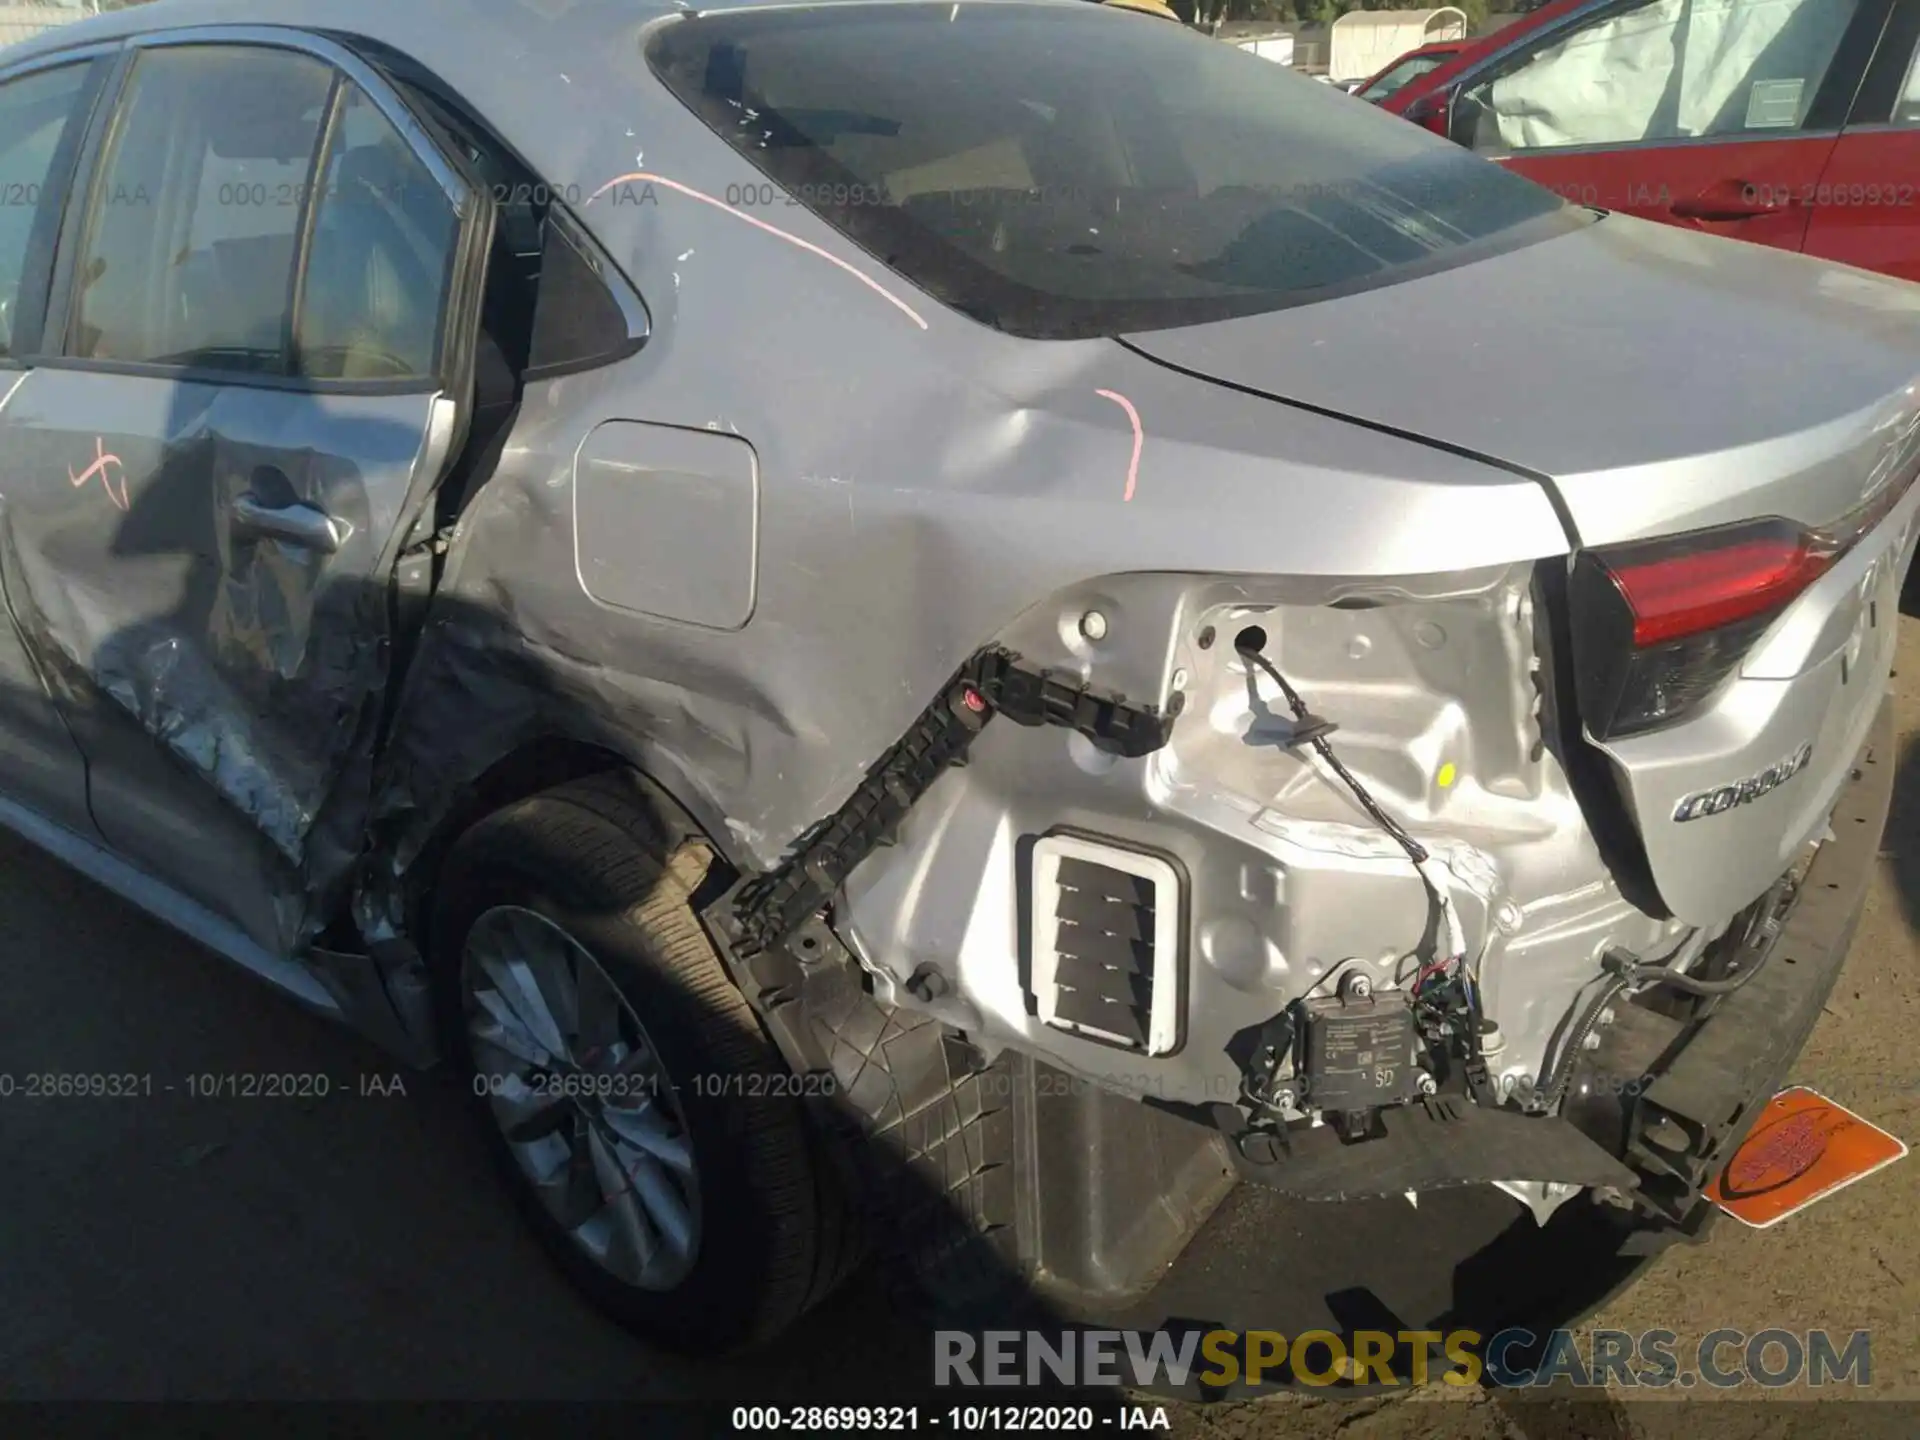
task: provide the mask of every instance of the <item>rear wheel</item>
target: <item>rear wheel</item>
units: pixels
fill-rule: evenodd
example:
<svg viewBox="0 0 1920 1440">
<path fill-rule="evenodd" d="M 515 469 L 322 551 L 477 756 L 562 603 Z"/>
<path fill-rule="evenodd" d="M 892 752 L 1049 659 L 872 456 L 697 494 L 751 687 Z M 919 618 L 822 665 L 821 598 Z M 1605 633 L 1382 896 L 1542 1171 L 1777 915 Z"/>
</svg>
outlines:
<svg viewBox="0 0 1920 1440">
<path fill-rule="evenodd" d="M 675 1348 L 732 1349 L 772 1338 L 830 1289 L 849 1254 L 838 1202 L 783 1061 L 728 976 L 690 906 L 709 859 L 700 842 L 682 842 L 637 780 L 617 775 L 592 777 L 517 803 L 480 822 L 456 843 L 441 872 L 431 932 L 436 983 L 448 1048 L 471 1083 L 475 1113 L 521 1208 L 562 1270 L 599 1306 L 652 1341 Z"/>
</svg>

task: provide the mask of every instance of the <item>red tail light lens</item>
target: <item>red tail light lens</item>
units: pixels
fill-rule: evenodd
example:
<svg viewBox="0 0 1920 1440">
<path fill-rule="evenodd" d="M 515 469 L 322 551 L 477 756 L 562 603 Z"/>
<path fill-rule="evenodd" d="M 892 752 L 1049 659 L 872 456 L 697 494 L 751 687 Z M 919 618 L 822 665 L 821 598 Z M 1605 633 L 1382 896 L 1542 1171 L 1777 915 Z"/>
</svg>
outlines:
<svg viewBox="0 0 1920 1440">
<path fill-rule="evenodd" d="M 1576 555 L 1569 586 L 1577 691 L 1582 723 L 1599 740 L 1653 729 L 1680 719 L 1708 698 L 1740 663 L 1772 620 L 1889 516 L 1920 476 L 1904 459 L 1905 468 L 1835 523 L 1813 530 L 1775 517 Z"/>
<path fill-rule="evenodd" d="M 1711 548 L 1639 556 L 1622 554 L 1606 565 L 1633 615 L 1633 643 L 1638 649 L 1684 638 L 1778 610 L 1830 569 L 1840 551 L 1785 522 L 1768 522 L 1765 531 Z"/>
<path fill-rule="evenodd" d="M 1785 520 L 1771 519 L 1615 549 L 1584 552 L 1575 561 L 1571 591 L 1581 716 L 1592 736 L 1602 740 L 1647 731 L 1679 720 L 1705 701 L 1740 663 L 1770 622 L 1834 564 L 1863 529 L 1812 532 Z"/>
</svg>

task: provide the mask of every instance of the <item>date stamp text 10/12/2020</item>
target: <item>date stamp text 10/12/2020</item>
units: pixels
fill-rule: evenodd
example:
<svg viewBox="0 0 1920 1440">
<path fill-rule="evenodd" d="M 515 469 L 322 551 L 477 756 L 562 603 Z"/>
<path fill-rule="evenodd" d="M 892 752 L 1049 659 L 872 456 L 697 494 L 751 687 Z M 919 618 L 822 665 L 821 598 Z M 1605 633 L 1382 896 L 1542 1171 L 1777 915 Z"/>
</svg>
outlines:
<svg viewBox="0 0 1920 1440">
<path fill-rule="evenodd" d="M 195 1072 L 168 1079 L 148 1072 L 42 1072 L 0 1072 L 0 1101 L 99 1100 L 145 1099 L 176 1095 L 191 1099 L 323 1099 L 342 1096 L 358 1098 L 403 1098 L 408 1094 L 406 1077 L 398 1072 L 364 1072 L 344 1080 L 325 1072 Z"/>
</svg>

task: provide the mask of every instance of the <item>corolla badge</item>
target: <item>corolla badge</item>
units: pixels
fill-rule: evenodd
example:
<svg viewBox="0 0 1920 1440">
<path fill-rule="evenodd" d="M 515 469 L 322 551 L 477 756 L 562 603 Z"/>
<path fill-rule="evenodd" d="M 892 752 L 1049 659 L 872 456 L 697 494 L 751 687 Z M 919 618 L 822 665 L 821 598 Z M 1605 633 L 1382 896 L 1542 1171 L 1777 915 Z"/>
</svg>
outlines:
<svg viewBox="0 0 1920 1440">
<path fill-rule="evenodd" d="M 1672 815 L 1675 822 L 1684 822 L 1721 813 L 1759 798 L 1802 771 L 1810 761 L 1812 748 L 1810 741 L 1788 758 L 1757 774 L 1735 783 L 1692 793 L 1680 799 Z"/>
</svg>

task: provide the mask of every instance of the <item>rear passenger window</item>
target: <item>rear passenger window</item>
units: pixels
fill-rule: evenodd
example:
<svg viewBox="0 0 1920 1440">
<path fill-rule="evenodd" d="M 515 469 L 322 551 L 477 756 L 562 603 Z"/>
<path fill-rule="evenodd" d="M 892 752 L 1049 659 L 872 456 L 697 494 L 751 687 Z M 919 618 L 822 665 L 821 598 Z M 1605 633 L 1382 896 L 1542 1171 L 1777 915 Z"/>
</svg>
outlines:
<svg viewBox="0 0 1920 1440">
<path fill-rule="evenodd" d="M 298 373 L 317 379 L 370 380 L 426 379 L 436 374 L 439 339 L 460 225 L 453 201 L 385 115 L 356 87 L 347 93 L 317 196 L 317 215 L 295 342 Z"/>
<path fill-rule="evenodd" d="M 610 278 L 589 244 L 554 210 L 547 216 L 526 379 L 535 380 L 609 363 L 635 351 L 643 340 L 647 321 L 640 315 L 629 316 L 612 288 L 624 283 Z"/>
<path fill-rule="evenodd" d="M 93 195 L 70 350 L 78 357 L 272 373 L 284 369 L 285 339 L 297 242 L 323 117 L 334 80 L 328 66 L 285 50 L 182 46 L 152 51 L 138 58 L 119 110 Z"/>
<path fill-rule="evenodd" d="M 63 196 L 53 192 L 64 176 L 56 173 L 56 161 L 62 158 L 62 142 L 83 112 L 79 101 L 89 90 L 93 67 L 87 63 L 34 73 L 0 86 L 0 360 L 14 357 L 20 347 L 32 347 L 38 337 L 27 334 L 29 300 L 37 313 L 40 297 L 23 293 L 28 279 L 48 266 Z"/>
</svg>

